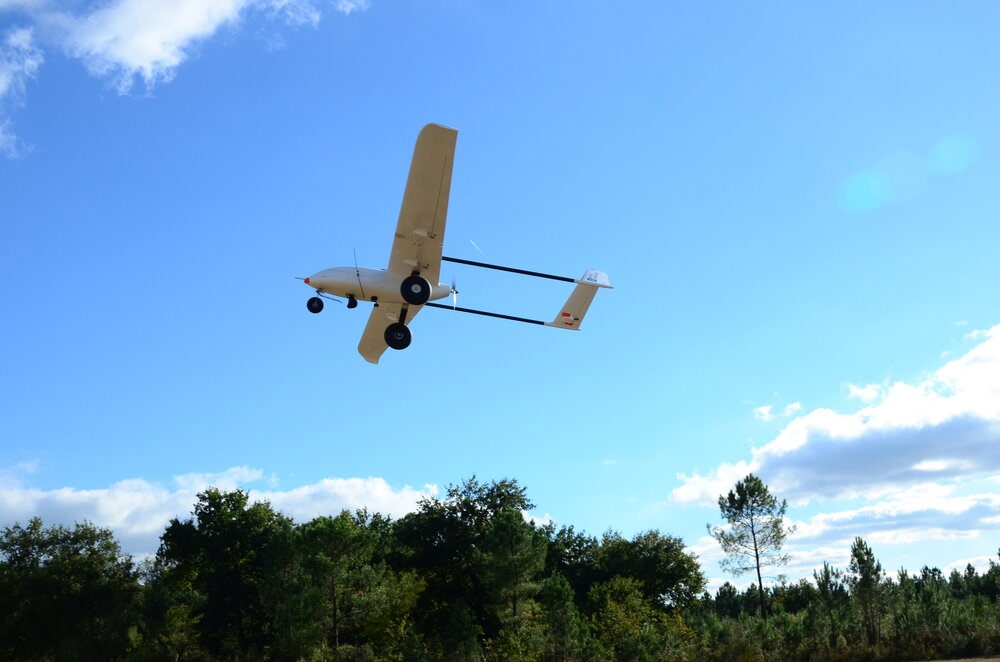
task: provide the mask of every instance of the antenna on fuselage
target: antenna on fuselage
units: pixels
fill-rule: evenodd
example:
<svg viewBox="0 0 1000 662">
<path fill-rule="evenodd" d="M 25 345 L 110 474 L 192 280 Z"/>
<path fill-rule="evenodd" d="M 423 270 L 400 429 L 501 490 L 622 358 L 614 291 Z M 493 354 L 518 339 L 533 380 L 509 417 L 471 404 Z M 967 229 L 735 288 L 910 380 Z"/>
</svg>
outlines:
<svg viewBox="0 0 1000 662">
<path fill-rule="evenodd" d="M 363 287 L 360 276 L 356 253 L 356 248 L 353 249 L 356 274 L 357 279 L 363 300 L 368 300 L 364 292 Z"/>
</svg>

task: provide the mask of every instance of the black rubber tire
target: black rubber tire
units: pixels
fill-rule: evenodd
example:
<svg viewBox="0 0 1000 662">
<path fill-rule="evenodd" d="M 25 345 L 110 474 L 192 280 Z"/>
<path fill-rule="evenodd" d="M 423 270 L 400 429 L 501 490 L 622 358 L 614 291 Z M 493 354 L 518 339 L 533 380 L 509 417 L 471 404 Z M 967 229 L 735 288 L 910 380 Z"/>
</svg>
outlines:
<svg viewBox="0 0 1000 662">
<path fill-rule="evenodd" d="M 410 330 L 403 324 L 397 322 L 389 325 L 385 330 L 384 338 L 387 345 L 391 348 L 397 350 L 401 350 L 406 348 L 410 345 L 412 338 Z"/>
<path fill-rule="evenodd" d="M 322 299 L 318 297 L 311 297 L 307 302 L 307 308 L 310 312 L 315 314 L 320 312 L 324 309 L 324 304 Z"/>
<path fill-rule="evenodd" d="M 400 291 L 404 301 L 412 305 L 422 305 L 428 301 L 431 293 L 431 285 L 427 280 L 419 276 L 411 276 L 406 278 L 402 281 Z"/>
<path fill-rule="evenodd" d="M 352 309 L 357 307 L 358 306 L 358 302 L 356 298 L 354 297 L 350 297 L 348 298 L 347 307 L 348 309 Z"/>
</svg>

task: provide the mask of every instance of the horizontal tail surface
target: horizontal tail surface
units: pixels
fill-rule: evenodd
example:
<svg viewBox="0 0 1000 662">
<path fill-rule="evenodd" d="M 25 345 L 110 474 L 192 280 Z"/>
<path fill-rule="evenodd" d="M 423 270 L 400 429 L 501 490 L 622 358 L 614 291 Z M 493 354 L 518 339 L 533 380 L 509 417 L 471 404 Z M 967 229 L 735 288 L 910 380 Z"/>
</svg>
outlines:
<svg viewBox="0 0 1000 662">
<path fill-rule="evenodd" d="M 590 269 L 585 272 L 581 279 L 575 281 L 577 285 L 553 321 L 545 325 L 572 330 L 578 330 L 596 293 L 599 288 L 611 288 L 607 275 L 601 271 Z"/>
</svg>

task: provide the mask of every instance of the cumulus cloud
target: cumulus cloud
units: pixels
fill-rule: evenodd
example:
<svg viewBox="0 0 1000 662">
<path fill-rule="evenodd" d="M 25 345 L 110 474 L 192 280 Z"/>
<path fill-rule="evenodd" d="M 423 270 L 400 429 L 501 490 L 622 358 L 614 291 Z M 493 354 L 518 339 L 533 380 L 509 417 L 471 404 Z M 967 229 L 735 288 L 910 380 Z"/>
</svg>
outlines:
<svg viewBox="0 0 1000 662">
<path fill-rule="evenodd" d="M 751 450 L 751 459 L 721 464 L 707 474 L 677 475 L 683 484 L 671 493 L 672 502 L 710 504 L 750 471 L 760 476 L 777 492 L 798 503 L 827 498 L 871 497 L 926 481 L 930 473 L 938 481 L 1000 472 L 1000 324 L 983 333 L 980 342 L 963 356 L 948 363 L 918 383 L 897 382 L 880 389 L 879 401 L 847 415 L 823 407 L 791 420 L 769 444 Z"/>
<path fill-rule="evenodd" d="M 81 3 L 70 0 L 0 0 L 0 13 L 15 12 L 32 24 L 28 27 L 12 28 L 0 40 L 0 150 L 11 156 L 17 155 L 17 143 L 4 107 L 23 99 L 25 81 L 34 77 L 43 60 L 42 50 L 36 44 L 35 26 L 47 45 L 82 61 L 90 74 L 107 79 L 120 94 L 129 94 L 137 80 L 141 80 L 147 89 L 173 78 L 179 66 L 192 55 L 197 46 L 225 28 L 235 28 L 249 15 L 254 14 L 290 25 L 317 25 L 326 6 L 347 15 L 367 7 L 367 0 L 176 0 L 112 0 L 100 3 Z"/>
<path fill-rule="evenodd" d="M 190 473 L 174 477 L 171 487 L 136 478 L 119 481 L 106 488 L 86 490 L 69 487 L 49 490 L 25 487 L 17 477 L 33 469 L 30 464 L 25 467 L 8 469 L 0 473 L 0 524 L 9 525 L 38 515 L 45 523 L 69 525 L 85 520 L 113 529 L 126 552 L 136 555 L 150 554 L 157 549 L 159 536 L 171 518 L 189 516 L 199 492 L 211 486 L 229 490 L 263 480 L 263 470 L 245 466 L 233 467 L 217 473 Z M 409 486 L 394 489 L 383 478 L 327 478 L 311 484 L 284 491 L 248 489 L 252 501 L 268 501 L 278 510 L 300 521 L 322 515 L 363 508 L 399 517 L 415 509 L 420 498 L 437 494 L 437 486 L 425 485 L 418 490 Z"/>
<path fill-rule="evenodd" d="M 773 407 L 769 405 L 754 408 L 753 413 L 754 417 L 759 420 L 766 421 L 771 421 L 774 417 L 772 411 Z"/>
</svg>

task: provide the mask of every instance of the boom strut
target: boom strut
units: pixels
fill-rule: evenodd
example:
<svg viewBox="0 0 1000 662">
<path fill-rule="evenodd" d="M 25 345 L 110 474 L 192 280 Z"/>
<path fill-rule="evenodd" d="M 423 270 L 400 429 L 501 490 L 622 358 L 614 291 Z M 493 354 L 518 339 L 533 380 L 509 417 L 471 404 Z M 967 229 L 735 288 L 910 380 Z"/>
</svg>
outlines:
<svg viewBox="0 0 1000 662">
<path fill-rule="evenodd" d="M 577 282 L 575 279 L 532 271 L 490 264 L 457 258 L 442 256 L 441 260 L 457 263 L 515 273 L 573 283 Z M 540 325 L 545 323 L 538 322 Z"/>
<path fill-rule="evenodd" d="M 443 309 L 475 314 L 516 321 L 541 325 L 547 325 L 542 321 L 519 317 L 484 311 L 446 305 L 429 302 L 422 305 Z"/>
</svg>

